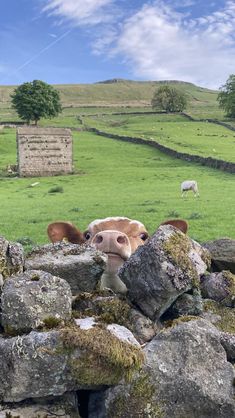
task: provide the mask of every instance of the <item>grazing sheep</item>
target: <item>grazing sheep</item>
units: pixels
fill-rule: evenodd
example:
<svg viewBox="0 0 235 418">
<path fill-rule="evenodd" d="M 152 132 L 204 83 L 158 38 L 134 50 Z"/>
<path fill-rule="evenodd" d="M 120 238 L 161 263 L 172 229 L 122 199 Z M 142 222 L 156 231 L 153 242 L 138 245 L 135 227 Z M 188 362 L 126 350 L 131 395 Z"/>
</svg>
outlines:
<svg viewBox="0 0 235 418">
<path fill-rule="evenodd" d="M 184 197 L 186 193 L 187 192 L 191 190 L 193 191 L 195 197 L 199 196 L 198 185 L 197 186 L 197 181 L 193 180 L 187 180 L 181 183 L 181 196 Z"/>
</svg>

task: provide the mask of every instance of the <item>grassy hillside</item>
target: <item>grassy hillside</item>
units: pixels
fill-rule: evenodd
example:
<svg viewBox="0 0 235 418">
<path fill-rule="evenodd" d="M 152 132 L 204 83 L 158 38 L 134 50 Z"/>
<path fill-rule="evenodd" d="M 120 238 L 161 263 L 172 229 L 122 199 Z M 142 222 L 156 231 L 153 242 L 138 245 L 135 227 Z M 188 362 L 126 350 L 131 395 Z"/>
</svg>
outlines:
<svg viewBox="0 0 235 418">
<path fill-rule="evenodd" d="M 47 243 L 46 229 L 47 224 L 55 220 L 69 220 L 78 225 L 81 229 L 85 229 L 88 223 L 94 219 L 109 216 L 126 216 L 138 219 L 146 224 L 150 232 L 154 232 L 159 223 L 167 218 L 180 217 L 187 219 L 190 225 L 190 236 L 199 241 L 204 241 L 224 236 L 235 238 L 233 225 L 235 221 L 234 202 L 234 176 L 211 169 L 173 159 L 150 147 L 118 142 L 86 132 L 74 132 L 74 154 L 75 174 L 70 176 L 62 176 L 39 178 L 0 178 L 0 194 L 1 198 L 0 213 L 0 234 L 11 240 L 22 239 L 27 236 L 35 243 Z M 3 172 L 6 164 L 15 162 L 16 153 L 15 130 L 6 128 L 0 136 L 0 151 L 4 153 L 4 158 L 0 158 L 0 168 Z M 199 182 L 200 198 L 194 198 L 192 194 L 183 200 L 180 195 L 180 184 L 184 179 L 195 179 Z M 36 182 L 40 182 L 35 187 L 30 186 Z"/>
<path fill-rule="evenodd" d="M 62 85 L 55 85 L 60 93 L 63 106 L 66 107 L 102 106 L 135 107 L 150 107 L 152 97 L 154 92 L 163 82 L 158 82 L 150 81 L 142 82 L 123 80 L 116 80 L 109 82 L 90 84 Z M 170 84 L 180 89 L 186 94 L 189 103 L 187 111 L 199 118 L 204 117 L 215 117 L 222 118 L 223 114 L 219 108 L 216 100 L 218 92 L 199 87 L 190 83 L 171 81 Z M 0 86 L 0 120 L 14 116 L 10 108 L 10 94 L 14 91 L 15 86 Z"/>
<path fill-rule="evenodd" d="M 105 132 L 115 133 L 120 135 L 138 137 L 155 140 L 160 143 L 179 152 L 185 152 L 189 154 L 195 154 L 204 157 L 212 157 L 235 163 L 235 132 L 223 126 L 211 123 L 203 122 L 194 122 L 182 115 L 172 114 L 126 115 L 116 115 L 112 114 L 108 115 L 92 116 L 83 118 L 84 122 L 87 126 L 95 127 Z"/>
</svg>

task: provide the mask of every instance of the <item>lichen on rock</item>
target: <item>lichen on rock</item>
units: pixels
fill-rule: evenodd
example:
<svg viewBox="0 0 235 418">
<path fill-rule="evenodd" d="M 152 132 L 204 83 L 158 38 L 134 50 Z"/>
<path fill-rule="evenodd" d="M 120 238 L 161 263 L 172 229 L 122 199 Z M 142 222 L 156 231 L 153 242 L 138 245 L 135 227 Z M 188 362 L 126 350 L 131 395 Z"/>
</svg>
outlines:
<svg viewBox="0 0 235 418">
<path fill-rule="evenodd" d="M 19 273 L 23 271 L 24 259 L 24 253 L 22 245 L 18 243 L 12 243 L 8 241 L 4 238 L 0 236 L 0 276 L 4 279 L 14 274 L 15 274 Z"/>
</svg>

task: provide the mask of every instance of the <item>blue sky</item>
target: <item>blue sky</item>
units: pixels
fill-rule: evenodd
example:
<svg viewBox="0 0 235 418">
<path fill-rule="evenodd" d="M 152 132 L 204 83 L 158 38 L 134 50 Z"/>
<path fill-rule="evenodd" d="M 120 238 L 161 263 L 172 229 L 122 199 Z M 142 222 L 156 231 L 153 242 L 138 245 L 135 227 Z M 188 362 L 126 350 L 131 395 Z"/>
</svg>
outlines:
<svg viewBox="0 0 235 418">
<path fill-rule="evenodd" d="M 171 79 L 188 81 L 204 87 L 217 88 L 224 84 L 230 74 L 235 74 L 235 0 L 154 0 L 150 1 L 132 0 L 0 0 L 0 85 L 13 85 L 39 79 L 51 84 L 91 83 L 113 78 L 120 78 L 140 80 L 164 80 Z"/>
</svg>

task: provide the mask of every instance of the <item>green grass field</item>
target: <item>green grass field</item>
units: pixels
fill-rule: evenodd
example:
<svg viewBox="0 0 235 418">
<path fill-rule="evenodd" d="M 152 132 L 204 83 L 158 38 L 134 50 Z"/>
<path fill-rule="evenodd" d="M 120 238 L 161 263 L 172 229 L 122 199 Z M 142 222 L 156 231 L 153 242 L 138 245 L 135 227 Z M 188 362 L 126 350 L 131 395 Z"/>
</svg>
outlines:
<svg viewBox="0 0 235 418">
<path fill-rule="evenodd" d="M 7 173 L 7 165 L 16 163 L 16 130 L 9 128 L 0 129 L 0 234 L 11 240 L 27 238 L 36 243 L 47 243 L 46 226 L 54 220 L 70 220 L 84 230 L 88 223 L 94 219 L 109 216 L 126 216 L 143 221 L 152 234 L 164 219 L 179 217 L 187 219 L 190 226 L 189 233 L 191 237 L 201 242 L 225 236 L 235 238 L 235 190 L 234 175 L 211 169 L 172 158 L 148 146 L 132 144 L 105 138 L 85 131 L 81 119 L 89 126 L 94 126 L 106 132 L 113 132 L 117 134 L 150 138 L 179 151 L 222 159 L 235 162 L 235 133 L 223 127 L 200 121 L 192 122 L 180 115 L 154 114 L 145 114 L 132 115 L 133 112 L 151 112 L 151 98 L 159 83 L 153 82 L 136 82 L 123 80 L 115 83 L 99 83 L 91 85 L 73 85 L 56 86 L 60 91 L 64 110 L 58 117 L 51 120 L 40 120 L 40 126 L 70 127 L 73 131 L 74 143 L 74 175 L 39 178 L 15 178 Z M 189 102 L 187 113 L 197 119 L 216 118 L 227 122 L 235 128 L 235 121 L 227 121 L 216 100 L 218 92 L 209 90 L 187 83 L 171 82 L 186 93 Z M 14 86 L 0 86 L 0 121 L 16 122 L 20 120 L 10 106 L 10 96 Z M 199 185 L 200 197 L 195 199 L 191 193 L 185 200 L 180 197 L 180 182 L 189 179 L 196 179 Z M 30 186 L 36 182 L 40 183 L 34 187 Z M 123 111 L 124 115 L 114 115 Z"/>
<path fill-rule="evenodd" d="M 5 129 L 0 136 L 0 149 L 1 153 L 0 168 L 2 175 L 0 182 L 0 234 L 11 240 L 17 240 L 27 236 L 35 243 L 47 243 L 46 228 L 49 223 L 56 220 L 70 220 L 84 230 L 89 222 L 96 218 L 102 218 L 108 216 L 126 216 L 143 221 L 152 234 L 163 219 L 180 217 L 188 220 L 190 226 L 189 235 L 200 242 L 226 236 L 235 238 L 234 225 L 235 221 L 234 200 L 234 176 L 215 170 L 171 158 L 150 147 L 125 143 L 108 139 L 86 132 L 74 132 L 74 159 L 75 175 L 38 178 L 4 178 L 5 168 L 8 163 L 15 163 L 16 157 L 15 129 Z M 185 200 L 180 197 L 180 182 L 186 179 L 197 179 L 199 186 L 200 198 L 195 198 L 190 194 Z M 30 185 L 36 182 L 40 183 L 34 187 Z M 53 188 L 61 191 L 52 193 Z"/>
<path fill-rule="evenodd" d="M 87 126 L 96 127 L 102 131 L 114 133 L 122 135 L 137 137 L 142 137 L 146 139 L 152 139 L 164 145 L 181 152 L 199 155 L 205 157 L 213 157 L 218 159 L 222 159 L 226 161 L 235 162 L 235 132 L 229 129 L 219 125 L 206 122 L 193 122 L 181 115 L 171 114 L 151 115 L 126 115 L 122 116 L 112 115 L 83 117 L 84 122 Z"/>
</svg>

